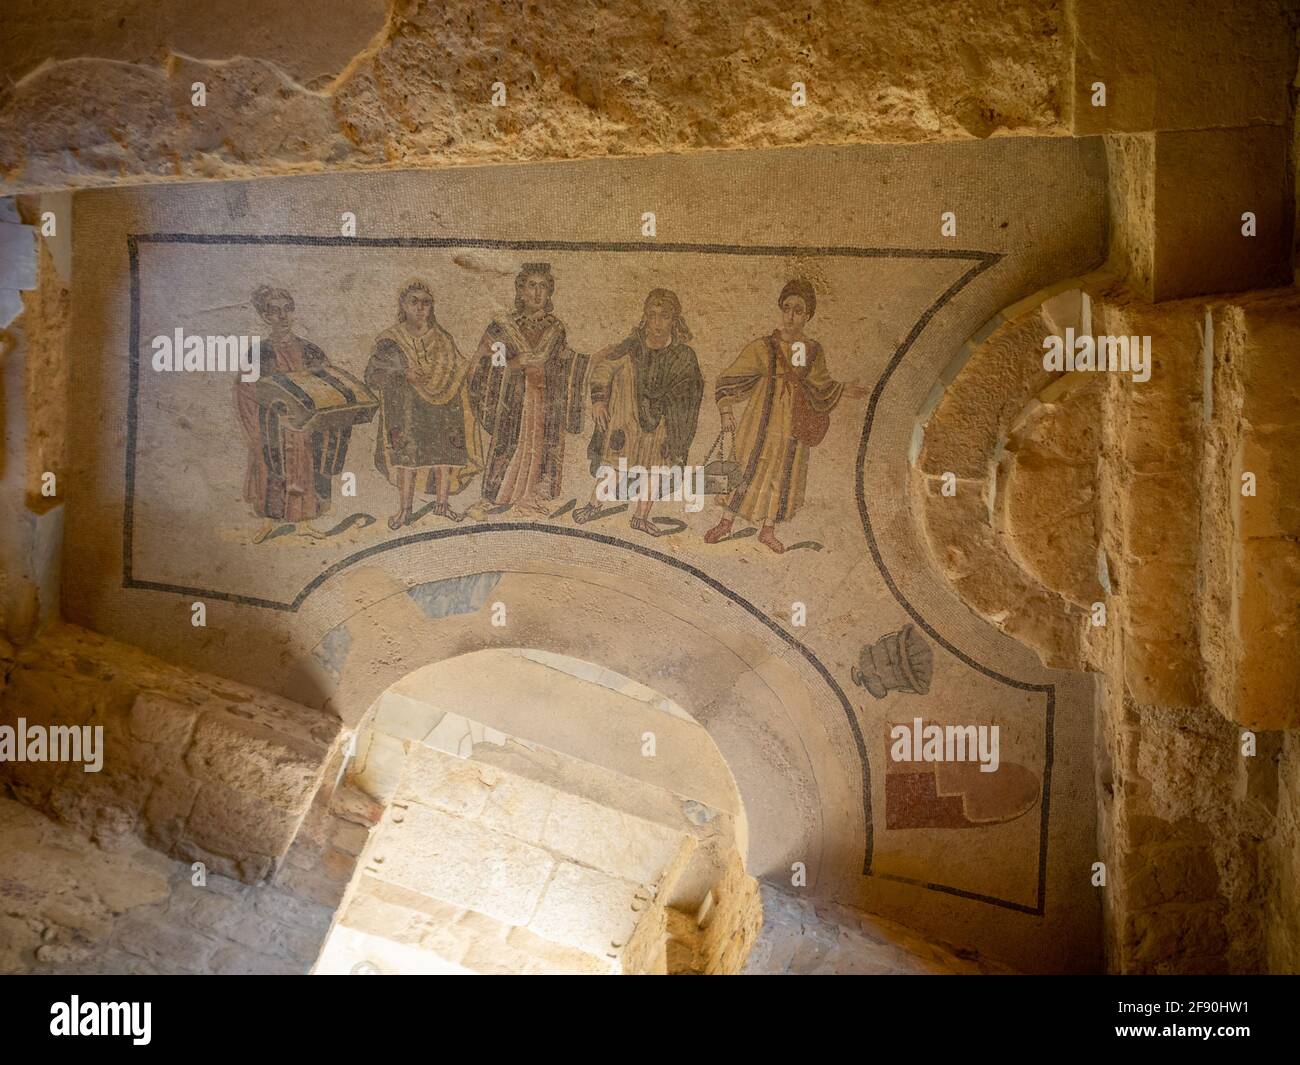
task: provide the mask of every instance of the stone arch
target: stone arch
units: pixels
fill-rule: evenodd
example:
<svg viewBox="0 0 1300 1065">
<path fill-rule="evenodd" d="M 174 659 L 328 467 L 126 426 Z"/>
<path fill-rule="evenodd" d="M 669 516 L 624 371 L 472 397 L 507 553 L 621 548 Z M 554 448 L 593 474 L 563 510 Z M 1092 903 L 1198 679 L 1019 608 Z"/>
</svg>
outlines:
<svg viewBox="0 0 1300 1065">
<path fill-rule="evenodd" d="M 913 506 L 936 570 L 973 612 L 1033 649 L 1047 667 L 1082 669 L 1096 654 L 1089 610 L 1110 591 L 1101 540 L 1100 468 L 1108 382 L 1094 375 L 1054 373 L 1042 368 L 1043 339 L 1073 329 L 1078 336 L 1091 331 L 1090 298 L 1077 281 L 1065 281 L 1006 307 L 962 345 L 916 417 L 910 455 Z M 953 497 L 944 498 L 943 479 L 955 478 Z"/>
<path fill-rule="evenodd" d="M 860 732 L 847 698 L 815 656 L 752 605 L 690 566 L 594 534 L 573 538 L 564 560 L 521 556 L 520 545 L 537 541 L 517 535 L 466 536 L 460 563 L 452 568 L 427 535 L 414 536 L 339 573 L 305 600 L 297 618 L 312 648 L 295 682 L 354 729 L 384 690 L 421 668 L 478 651 L 520 646 L 595 663 L 662 693 L 687 710 L 708 732 L 736 782 L 748 820 L 747 872 L 757 877 L 787 878 L 794 862 L 805 864 L 809 888 L 818 896 L 851 898 L 870 853 L 870 790 Z"/>
</svg>

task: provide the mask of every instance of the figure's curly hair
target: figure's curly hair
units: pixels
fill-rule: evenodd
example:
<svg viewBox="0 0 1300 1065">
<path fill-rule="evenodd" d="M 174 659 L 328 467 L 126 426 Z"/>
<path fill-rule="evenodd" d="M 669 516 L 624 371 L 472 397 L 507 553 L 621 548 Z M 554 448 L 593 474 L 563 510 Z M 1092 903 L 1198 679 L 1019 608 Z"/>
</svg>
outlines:
<svg viewBox="0 0 1300 1065">
<path fill-rule="evenodd" d="M 403 285 L 399 291 L 397 298 L 397 324 L 403 324 L 405 317 L 402 305 L 404 299 L 410 292 L 421 291 L 428 295 L 432 305 L 430 312 L 430 319 L 428 324 L 431 326 L 436 323 L 436 299 L 430 286 L 423 280 L 419 278 L 410 278 Z"/>
<path fill-rule="evenodd" d="M 544 278 L 548 286 L 547 298 L 544 311 L 549 314 L 553 311 L 552 297 L 555 289 L 555 280 L 551 272 L 551 267 L 550 263 L 534 262 L 523 264 L 515 280 L 515 307 L 517 312 L 522 312 L 526 309 L 522 294 L 522 290 L 524 283 L 529 276 L 540 276 Z"/>
<path fill-rule="evenodd" d="M 260 316 L 265 317 L 267 309 L 271 300 L 276 299 L 287 300 L 291 313 L 295 308 L 295 303 L 290 293 L 286 289 L 264 284 L 259 286 L 251 293 L 251 298 L 254 308 Z"/>
</svg>

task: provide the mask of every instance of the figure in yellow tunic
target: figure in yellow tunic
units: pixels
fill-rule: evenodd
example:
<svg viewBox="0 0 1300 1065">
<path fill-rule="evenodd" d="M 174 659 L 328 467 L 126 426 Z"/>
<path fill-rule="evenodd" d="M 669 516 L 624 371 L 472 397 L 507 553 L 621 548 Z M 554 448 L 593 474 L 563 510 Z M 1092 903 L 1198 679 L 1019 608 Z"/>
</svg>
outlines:
<svg viewBox="0 0 1300 1065">
<path fill-rule="evenodd" d="M 716 543 L 730 534 L 736 513 L 760 526 L 759 541 L 777 554 L 786 548 L 775 536 L 774 524 L 789 519 L 803 506 L 810 450 L 824 439 L 831 413 L 843 395 L 859 398 L 867 394 L 861 386 L 837 382 L 830 375 L 820 343 L 804 335 L 804 326 L 816 311 L 816 295 L 811 283 L 800 278 L 786 283 L 778 301 L 783 324 L 770 335 L 751 341 L 717 381 L 716 398 L 724 431 L 732 432 L 741 479 L 738 488 L 726 498 L 722 519 L 704 535 L 707 543 Z M 734 410 L 741 402 L 746 405 L 737 428 Z"/>
</svg>

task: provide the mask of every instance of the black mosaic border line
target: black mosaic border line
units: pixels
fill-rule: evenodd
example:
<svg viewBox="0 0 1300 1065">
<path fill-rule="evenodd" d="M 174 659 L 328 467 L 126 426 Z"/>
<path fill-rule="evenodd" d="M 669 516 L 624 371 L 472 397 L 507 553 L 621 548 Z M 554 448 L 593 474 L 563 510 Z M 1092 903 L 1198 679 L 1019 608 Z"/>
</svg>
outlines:
<svg viewBox="0 0 1300 1065">
<path fill-rule="evenodd" d="M 937 633 L 902 595 L 880 556 L 865 504 L 862 480 L 867 445 L 879 399 L 888 380 L 933 316 L 974 278 L 1004 258 L 998 253 L 961 249 L 866 248 L 849 246 L 757 245 L 657 242 L 535 241 L 445 237 L 346 238 L 303 235 L 239 235 L 156 233 L 127 235 L 131 299 L 129 395 L 123 535 L 123 587 L 197 597 L 295 613 L 311 592 L 337 573 L 370 556 L 413 543 L 466 535 L 519 531 L 576 537 L 634 552 L 687 573 L 747 611 L 809 662 L 836 695 L 853 735 L 862 773 L 865 839 L 863 873 L 1020 912 L 1041 915 L 1044 909 L 1048 807 L 1053 748 L 1054 687 L 1018 682 L 976 662 Z M 872 871 L 874 836 L 868 755 L 854 709 L 842 687 L 816 655 L 753 604 L 694 566 L 649 548 L 599 533 L 535 522 L 502 522 L 426 532 L 393 539 L 356 552 L 322 571 L 290 603 L 139 579 L 134 576 L 132 557 L 139 365 L 140 292 L 140 243 L 218 245 L 292 245 L 317 247 L 470 248 L 528 251 L 638 252 L 645 254 L 697 253 L 748 256 L 801 256 L 974 261 L 974 265 L 925 310 L 890 361 L 872 393 L 859 450 L 856 478 L 856 495 L 865 535 L 874 560 L 893 596 L 930 636 L 970 667 L 1011 687 L 1047 692 L 1047 746 L 1041 810 L 1038 899 L 1036 907 L 956 888 Z"/>
<path fill-rule="evenodd" d="M 1054 753 L 1054 725 L 1056 690 L 1055 684 L 1035 684 L 1019 681 L 982 664 L 958 648 L 938 632 L 908 600 L 896 583 L 884 562 L 876 540 L 865 498 L 865 469 L 868 444 L 881 397 L 893 374 L 935 314 L 966 285 L 1001 259 L 1001 255 L 976 263 L 932 303 L 917 321 L 890 360 L 871 393 L 860 443 L 855 478 L 856 498 L 865 536 L 874 561 L 892 595 L 914 621 L 937 643 L 969 667 L 1007 686 L 1025 691 L 1040 692 L 1045 695 L 1045 754 L 1040 811 L 1037 901 L 1033 908 L 1001 899 L 997 904 L 1041 917 L 1045 911 L 1050 792 Z M 893 874 L 879 873 L 879 877 L 963 897 L 994 901 L 956 888 L 924 882 Z"/>
</svg>

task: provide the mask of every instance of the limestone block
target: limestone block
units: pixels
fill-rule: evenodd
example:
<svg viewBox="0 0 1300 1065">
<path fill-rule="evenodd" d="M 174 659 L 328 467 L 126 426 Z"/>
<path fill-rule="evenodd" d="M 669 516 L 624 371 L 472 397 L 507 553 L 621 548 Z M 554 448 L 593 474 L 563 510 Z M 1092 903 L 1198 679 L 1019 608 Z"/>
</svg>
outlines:
<svg viewBox="0 0 1300 1065">
<path fill-rule="evenodd" d="M 287 850 L 293 839 L 300 817 L 276 805 L 214 782 L 208 782 L 201 787 L 186 827 L 186 838 L 201 847 L 223 856 L 239 860 L 247 855 L 280 856 Z"/>
<path fill-rule="evenodd" d="M 1239 409 L 1237 467 L 1256 474 L 1256 496 L 1244 498 L 1235 484 L 1231 496 L 1236 524 L 1233 537 L 1237 601 L 1234 627 L 1240 639 L 1234 716 L 1240 723 L 1257 728 L 1291 727 L 1300 722 L 1300 634 L 1300 490 L 1300 393 L 1295 352 L 1300 339 L 1300 309 L 1293 298 L 1245 305 L 1238 314 L 1239 332 L 1226 343 L 1223 357 L 1235 365 L 1237 391 L 1222 398 Z"/>
<path fill-rule="evenodd" d="M 1163 132 L 1155 136 L 1155 260 L 1153 296 L 1156 300 L 1178 299 L 1199 294 L 1266 288 L 1291 283 L 1290 255 L 1293 226 L 1287 170 L 1290 133 L 1284 126 L 1260 126 L 1252 128 Z M 1242 213 L 1251 212 L 1256 216 L 1257 236 L 1242 236 Z M 1258 84 L 1256 75 L 1244 80 Z"/>
<path fill-rule="evenodd" d="M 334 848 L 354 857 L 360 854 L 369 837 L 369 829 L 365 826 L 359 825 L 341 818 L 331 818 L 329 828 L 329 839 Z"/>
<path fill-rule="evenodd" d="M 480 813 L 500 775 L 496 769 L 417 745 L 408 754 L 402 783 L 397 792 L 398 800 L 416 802 L 468 819 L 473 819 Z"/>
<path fill-rule="evenodd" d="M 1102 390 L 1096 381 L 1086 381 L 1054 402 L 1037 405 L 1027 424 L 1018 427 L 1013 451 L 1010 444 L 1004 461 L 1006 473 L 999 497 L 999 522 L 1024 567 L 1044 586 L 1085 609 L 1104 595 L 1098 579 L 1096 558 L 1101 524 L 1097 498 L 1097 473 L 1101 455 Z"/>
<path fill-rule="evenodd" d="M 133 835 L 149 788 L 148 782 L 133 778 L 120 776 L 92 775 L 83 781 L 71 774 L 63 780 L 73 782 L 58 785 L 49 796 L 49 808 L 58 818 L 98 843 L 111 849 L 121 848 Z"/>
<path fill-rule="evenodd" d="M 641 889 L 635 884 L 575 864 L 559 863 L 528 927 L 537 936 L 601 957 L 621 953 L 635 931 L 639 915 L 633 904 Z"/>
<path fill-rule="evenodd" d="M 1071 6 L 1074 36 L 1072 103 L 1074 135 L 1284 123 L 1287 115 L 1286 87 L 1294 73 L 1287 46 L 1292 33 L 1279 3 L 1224 4 L 1211 0 L 1153 0 L 1136 6 L 1123 0 L 1089 0 Z M 1092 106 L 1093 83 L 1106 83 L 1106 106 Z"/>
<path fill-rule="evenodd" d="M 227 6 L 199 7 L 181 0 L 163 0 L 142 14 L 131 0 L 110 0 L 87 7 L 79 5 L 14 4 L 8 12 L 3 57 L 14 81 L 48 59 L 59 61 L 85 55 L 130 62 L 142 57 L 164 54 L 169 47 L 188 55 L 216 59 L 244 56 L 260 57 L 275 63 L 304 85 L 339 74 L 383 26 L 386 6 L 379 0 L 325 0 L 316 9 L 314 19 L 302 19 L 301 8 L 291 0 L 266 0 L 255 7 L 241 8 L 236 18 Z"/>
<path fill-rule="evenodd" d="M 1155 268 L 1155 143 L 1153 134 L 1111 135 L 1105 138 L 1109 178 L 1107 193 L 1110 222 L 1110 242 L 1107 267 L 1134 291 L 1147 299 L 1152 298 Z"/>
<path fill-rule="evenodd" d="M 130 715 L 130 727 L 132 736 L 139 741 L 154 744 L 161 748 L 160 755 L 168 760 L 180 758 L 191 737 L 198 714 L 194 707 L 168 698 L 159 693 L 144 691 L 139 694 L 132 705 Z"/>
<path fill-rule="evenodd" d="M 1293 727 L 1300 723 L 1300 665 L 1296 648 L 1300 647 L 1300 610 L 1297 606 L 1300 583 L 1300 544 L 1293 539 L 1277 538 L 1243 543 L 1240 564 L 1241 589 L 1238 619 L 1241 633 L 1242 649 L 1238 680 L 1236 718 L 1244 726 L 1261 729 Z"/>
<path fill-rule="evenodd" d="M 1140 777 L 1150 785 L 1149 798 L 1151 811 L 1168 822 L 1188 818 L 1212 824 L 1225 820 L 1238 787 L 1238 778 L 1244 771 L 1234 729 L 1211 709 L 1163 709 L 1148 707 L 1143 710 L 1137 768 Z"/>
<path fill-rule="evenodd" d="M 683 835 L 668 828 L 563 792 L 556 792 L 547 818 L 543 842 L 552 851 L 621 879 L 645 885 L 656 884 L 676 855 Z"/>
<path fill-rule="evenodd" d="M 998 326 L 986 341 L 978 346 L 947 389 L 926 427 L 924 448 L 918 466 L 932 477 L 951 471 L 959 478 L 983 479 L 989 474 L 991 458 L 1006 427 L 1051 377 L 1042 367 L 1043 340 L 1053 331 L 1039 312 L 1033 312 Z"/>
<path fill-rule="evenodd" d="M 440 3 L 406 0 L 386 13 L 378 0 L 324 6 L 309 26 L 282 0 L 231 16 L 226 5 L 201 9 L 173 0 L 145 19 L 118 0 L 68 19 L 24 4 L 0 47 L 0 61 L 15 87 L 0 114 L 0 161 L 11 188 L 168 177 L 245 177 L 308 166 L 408 166 L 516 159 L 568 158 L 821 143 L 962 140 L 1005 132 L 1064 133 L 1070 63 L 1064 10 L 1013 0 L 993 10 L 975 0 L 934 9 L 908 4 L 824 8 L 811 20 L 783 7 L 749 2 L 719 19 L 711 8 L 680 4 L 648 18 L 639 7 L 582 2 L 544 13 L 508 7 L 486 19 L 474 0 Z M 189 86 L 197 79 L 210 87 L 206 109 L 189 106 Z M 508 106 L 492 107 L 490 87 L 495 80 L 507 86 Z M 790 93 L 796 80 L 808 86 L 807 105 L 794 109 Z"/>
<path fill-rule="evenodd" d="M 543 844 L 550 812 L 557 793 L 555 789 L 513 773 L 501 773 L 478 817 L 479 823 L 533 843 Z"/>
<path fill-rule="evenodd" d="M 383 834 L 365 866 L 372 876 L 462 907 L 473 909 L 510 924 L 527 924 L 555 863 L 547 852 L 503 834 L 439 811 L 413 804 L 384 824 Z"/>
<path fill-rule="evenodd" d="M 150 831 L 164 850 L 170 849 L 181 837 L 185 824 L 193 809 L 195 799 L 199 791 L 200 783 L 182 769 L 168 768 L 163 770 L 153 784 L 144 808 L 144 817 Z"/>
<path fill-rule="evenodd" d="M 545 971 L 557 974 L 594 975 L 609 973 L 613 967 L 611 960 L 558 944 L 537 935 L 528 928 L 516 927 L 510 929 L 505 940 L 511 946 L 536 959 Z"/>
<path fill-rule="evenodd" d="M 263 721 L 251 720 L 232 707 L 205 713 L 199 718 L 191 748 L 186 756 L 186 764 L 200 780 L 215 782 L 245 797 L 300 815 L 310 801 L 320 777 L 326 752 L 325 746 L 300 735 L 295 736 L 268 726 Z"/>
<path fill-rule="evenodd" d="M 1172 958 L 1221 958 L 1228 942 L 1223 922 L 1222 905 L 1205 904 L 1194 908 L 1168 907 L 1127 915 L 1125 931 L 1127 941 L 1133 945 L 1128 956 L 1135 972 L 1157 972 Z"/>
<path fill-rule="evenodd" d="M 1219 897 L 1219 875 L 1212 850 L 1202 846 L 1184 847 L 1177 846 L 1146 849 L 1126 864 L 1122 881 L 1125 907 L 1132 911 L 1147 909 L 1167 903 L 1187 903 L 1213 901 Z"/>
</svg>

